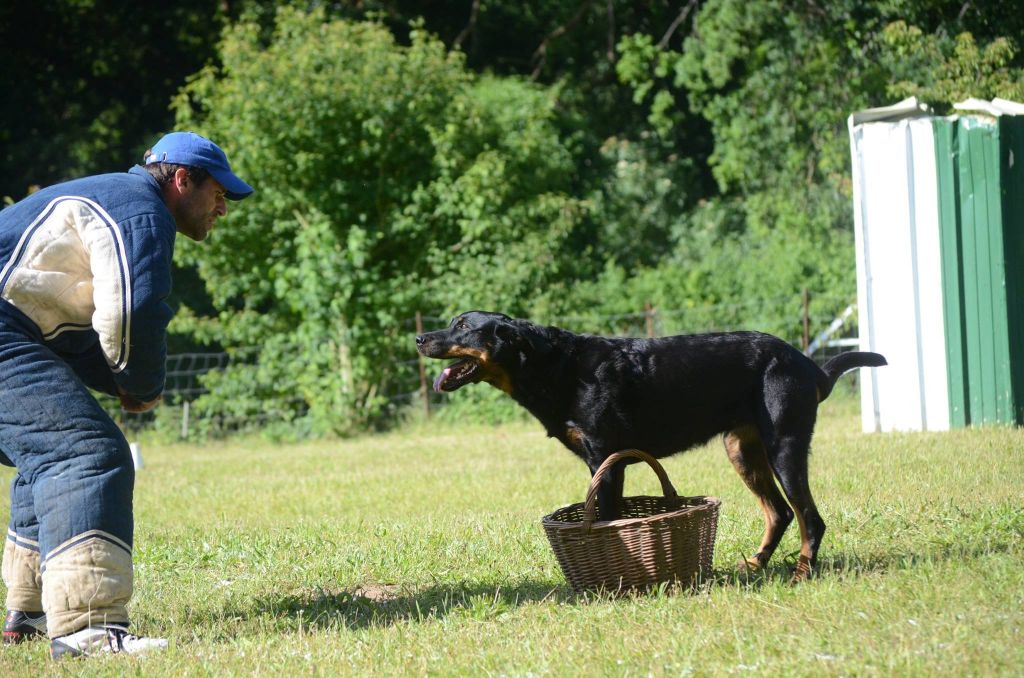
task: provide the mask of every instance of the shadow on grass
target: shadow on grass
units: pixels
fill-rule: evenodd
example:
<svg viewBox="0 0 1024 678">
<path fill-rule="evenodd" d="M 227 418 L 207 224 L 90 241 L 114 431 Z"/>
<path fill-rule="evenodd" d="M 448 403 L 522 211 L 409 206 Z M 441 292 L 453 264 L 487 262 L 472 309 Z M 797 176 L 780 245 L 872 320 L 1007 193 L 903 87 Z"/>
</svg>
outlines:
<svg viewBox="0 0 1024 678">
<path fill-rule="evenodd" d="M 939 546 L 918 552 L 893 552 L 863 556 L 857 553 L 841 552 L 831 555 L 823 552 L 810 580 L 825 577 L 853 578 L 865 575 L 912 569 L 919 565 L 955 561 L 968 561 L 987 556 L 1014 552 L 1018 548 L 1012 540 L 988 542 L 984 545 L 960 546 Z M 729 569 L 716 569 L 705 586 L 717 586 L 747 588 L 757 588 L 789 582 L 797 562 L 798 551 L 790 554 L 777 555 L 765 569 L 753 572 L 737 567 Z"/>
<path fill-rule="evenodd" d="M 368 585 L 351 590 L 330 590 L 319 587 L 288 596 L 258 599 L 243 614 L 265 614 L 273 617 L 293 619 L 296 625 L 311 630 L 342 627 L 357 628 L 388 626 L 405 621 L 424 621 L 449 617 L 459 617 L 482 621 L 491 620 L 521 605 L 548 600 L 573 600 L 576 596 L 568 587 L 528 581 L 511 586 L 481 585 L 470 584 L 434 585 L 423 588 L 407 588 L 385 585 Z"/>
<path fill-rule="evenodd" d="M 523 605 L 550 601 L 572 605 L 584 605 L 624 599 L 683 594 L 681 587 L 671 584 L 664 584 L 645 591 L 607 592 L 576 592 L 567 584 L 529 581 L 512 586 L 477 584 L 432 585 L 422 589 L 402 590 L 398 587 L 371 585 L 353 590 L 332 591 L 320 588 L 280 597 L 259 599 L 245 609 L 228 612 L 228 616 L 263 615 L 289 620 L 299 629 L 314 631 L 318 629 L 384 627 L 407 621 L 419 622 L 449 618 L 457 618 L 478 621 L 490 621 Z M 712 582 L 707 582 L 695 590 L 706 590 Z"/>
<path fill-rule="evenodd" d="M 449 618 L 490 621 L 523 605 L 548 601 L 571 605 L 586 605 L 617 600 L 703 593 L 730 580 L 716 571 L 712 577 L 692 589 L 668 582 L 645 590 L 576 592 L 566 583 L 529 581 L 510 586 L 489 584 L 462 584 L 432 585 L 422 588 L 372 584 L 352 589 L 332 590 L 318 587 L 290 595 L 259 598 L 238 609 L 226 612 L 228 617 L 268 616 L 281 620 L 307 631 L 341 628 L 385 627 L 408 621 L 419 622 Z M 780 566 L 778 571 L 788 575 L 788 569 Z"/>
<path fill-rule="evenodd" d="M 352 590 L 331 590 L 318 587 L 289 595 L 258 598 L 226 614 L 233 617 L 269 616 L 286 622 L 300 632 L 344 628 L 385 627 L 408 621 L 419 622 L 449 618 L 490 621 L 522 605 L 550 601 L 574 605 L 651 596 L 705 594 L 718 588 L 758 589 L 789 582 L 797 558 L 794 554 L 779 555 L 767 568 L 753 573 L 736 568 L 717 569 L 694 589 L 665 584 L 647 591 L 624 593 L 576 593 L 567 584 L 548 581 L 526 581 L 508 586 L 489 584 L 437 584 L 419 588 L 394 585 L 368 584 Z M 863 575 L 910 569 L 920 564 L 969 559 L 1014 550 L 1013 544 L 989 544 L 986 548 L 939 549 L 916 554 L 898 553 L 867 557 L 845 553 L 822 557 L 814 577 L 858 577 Z M 813 580 L 798 586 L 813 586 Z"/>
</svg>

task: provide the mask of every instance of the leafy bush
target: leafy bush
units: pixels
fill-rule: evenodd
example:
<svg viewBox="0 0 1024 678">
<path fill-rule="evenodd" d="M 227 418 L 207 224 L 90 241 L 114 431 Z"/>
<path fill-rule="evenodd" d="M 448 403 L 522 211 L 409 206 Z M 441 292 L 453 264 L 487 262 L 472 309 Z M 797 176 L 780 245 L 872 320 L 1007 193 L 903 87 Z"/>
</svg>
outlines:
<svg viewBox="0 0 1024 678">
<path fill-rule="evenodd" d="M 221 48 L 223 67 L 201 71 L 176 99 L 178 126 L 208 135 L 226 147 L 237 172 L 256 187 L 256 195 L 235 207 L 207 244 L 178 247 L 180 263 L 197 267 L 219 313 L 213 318 L 184 313 L 174 329 L 204 336 L 227 348 L 256 347 L 255 359 L 211 380 L 199 408 L 287 412 L 314 433 L 342 433 L 370 425 L 380 416 L 397 375 L 397 364 L 410 354 L 411 335 L 401 324 L 418 310 L 438 316 L 472 305 L 520 311 L 566 274 L 574 259 L 564 244 L 586 208 L 566 195 L 573 162 L 552 125 L 554 96 L 519 79 L 476 78 L 464 68 L 463 58 L 415 25 L 404 47 L 381 24 L 328 19 L 322 11 L 304 12 L 284 7 L 269 34 L 255 20 L 241 22 L 226 33 Z"/>
</svg>

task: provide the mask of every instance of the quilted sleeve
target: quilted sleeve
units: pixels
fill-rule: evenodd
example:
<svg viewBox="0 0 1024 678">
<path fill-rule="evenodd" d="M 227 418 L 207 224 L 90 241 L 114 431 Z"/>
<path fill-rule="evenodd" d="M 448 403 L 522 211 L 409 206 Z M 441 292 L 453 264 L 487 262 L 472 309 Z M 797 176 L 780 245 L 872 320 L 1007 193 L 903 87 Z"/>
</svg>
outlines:
<svg viewBox="0 0 1024 678">
<path fill-rule="evenodd" d="M 101 346 L 116 383 L 124 393 L 140 401 L 151 401 L 162 393 L 165 381 L 166 331 L 172 312 L 166 301 L 171 289 L 171 269 L 175 232 L 173 222 L 152 214 L 133 217 L 118 225 L 115 239 L 110 245 L 115 251 L 107 251 L 103 243 L 90 247 L 92 263 L 94 304 L 93 326 L 99 336 Z"/>
</svg>

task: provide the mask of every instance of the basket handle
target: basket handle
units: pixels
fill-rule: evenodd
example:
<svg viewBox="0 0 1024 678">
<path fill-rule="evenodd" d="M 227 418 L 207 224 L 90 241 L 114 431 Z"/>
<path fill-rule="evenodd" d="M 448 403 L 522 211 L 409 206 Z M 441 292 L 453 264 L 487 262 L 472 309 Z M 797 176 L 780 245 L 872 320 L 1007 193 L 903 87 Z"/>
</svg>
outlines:
<svg viewBox="0 0 1024 678">
<path fill-rule="evenodd" d="M 583 530 L 589 530 L 590 526 L 596 519 L 596 504 L 598 488 L 603 475 L 616 463 L 626 458 L 635 458 L 645 462 L 655 471 L 661 483 L 664 496 L 668 498 L 674 498 L 678 495 L 662 466 L 654 457 L 638 449 L 629 449 L 616 452 L 607 457 L 594 474 L 588 489 L 585 501 L 582 524 Z"/>
</svg>

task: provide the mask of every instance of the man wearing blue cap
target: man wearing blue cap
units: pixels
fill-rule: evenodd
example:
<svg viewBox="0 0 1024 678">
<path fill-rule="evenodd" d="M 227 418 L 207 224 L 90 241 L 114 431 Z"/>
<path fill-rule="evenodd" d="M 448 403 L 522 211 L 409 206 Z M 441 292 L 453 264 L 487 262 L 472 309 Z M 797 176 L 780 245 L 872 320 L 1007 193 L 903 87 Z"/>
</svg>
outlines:
<svg viewBox="0 0 1024 678">
<path fill-rule="evenodd" d="M 18 469 L 11 485 L 11 517 L 1 571 L 7 592 L 4 640 L 12 643 L 47 632 L 53 657 L 115 652 L 134 654 L 166 647 L 166 640 L 129 634 L 126 605 L 132 594 L 133 495 L 134 467 L 126 437 L 89 392 L 89 388 L 119 397 L 126 412 L 144 412 L 157 405 L 165 384 L 166 328 L 172 313 L 165 300 L 171 289 L 171 264 L 176 231 L 198 242 L 206 238 L 226 209 L 225 199 L 242 200 L 254 190 L 232 172 L 224 152 L 211 141 L 188 131 L 166 134 L 145 156 L 145 163 L 126 172 L 82 178 L 43 189 L 0 212 L 0 460 Z"/>
</svg>

